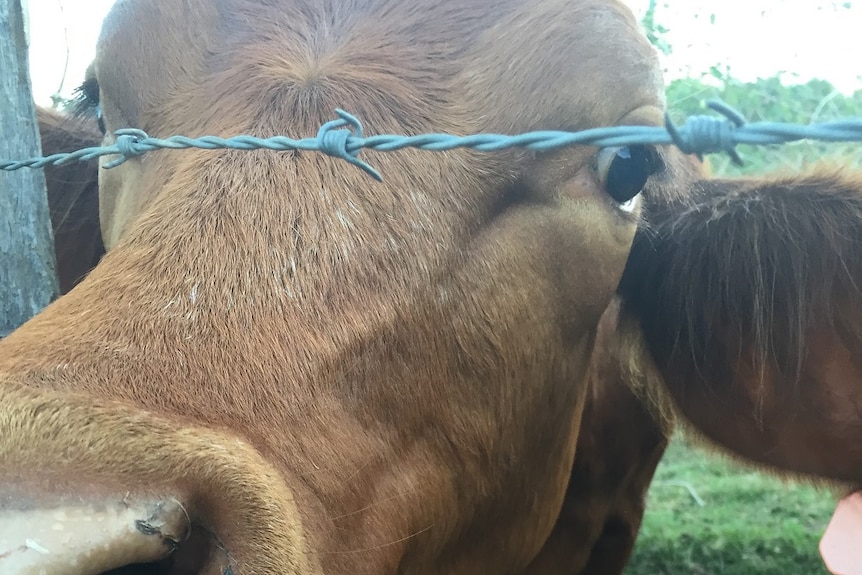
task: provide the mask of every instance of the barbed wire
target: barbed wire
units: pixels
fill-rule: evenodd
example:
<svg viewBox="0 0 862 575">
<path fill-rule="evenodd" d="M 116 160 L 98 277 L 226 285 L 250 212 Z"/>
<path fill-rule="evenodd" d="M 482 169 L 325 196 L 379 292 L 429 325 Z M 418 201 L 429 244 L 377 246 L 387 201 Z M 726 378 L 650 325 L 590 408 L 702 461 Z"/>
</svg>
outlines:
<svg viewBox="0 0 862 575">
<path fill-rule="evenodd" d="M 193 138 L 177 135 L 162 139 L 151 137 L 143 130 L 125 129 L 114 131 L 115 141 L 112 145 L 84 148 L 73 152 L 0 163 L 0 170 L 6 171 L 66 164 L 75 161 L 87 161 L 103 156 L 120 156 L 104 165 L 105 170 L 116 167 L 131 159 L 159 149 L 214 149 L 293 151 L 317 151 L 346 161 L 360 168 L 380 182 L 383 178 L 372 166 L 357 157 L 362 149 L 389 152 L 409 148 L 431 151 L 441 151 L 463 148 L 491 152 L 517 147 L 537 151 L 548 151 L 576 145 L 588 145 L 600 148 L 639 145 L 674 145 L 687 154 L 727 153 L 736 164 L 743 164 L 735 148 L 739 144 L 758 145 L 782 144 L 806 139 L 827 142 L 862 142 L 862 117 L 807 125 L 772 122 L 748 123 L 738 111 L 718 100 L 711 100 L 706 105 L 720 116 L 699 115 L 688 117 L 682 126 L 676 126 L 666 113 L 664 127 L 650 126 L 621 126 L 597 128 L 574 132 L 560 131 L 535 131 L 518 135 L 482 134 L 464 136 L 436 133 L 408 136 L 387 134 L 365 137 L 359 118 L 337 108 L 338 119 L 325 123 L 314 138 L 293 139 L 283 136 L 265 138 L 243 135 L 227 138 L 208 136 Z"/>
</svg>

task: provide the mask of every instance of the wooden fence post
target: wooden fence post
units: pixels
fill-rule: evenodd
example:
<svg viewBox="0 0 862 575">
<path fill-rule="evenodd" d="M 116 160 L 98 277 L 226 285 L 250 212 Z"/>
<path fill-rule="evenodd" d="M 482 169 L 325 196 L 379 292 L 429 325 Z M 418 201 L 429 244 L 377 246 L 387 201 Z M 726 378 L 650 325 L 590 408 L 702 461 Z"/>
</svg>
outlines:
<svg viewBox="0 0 862 575">
<path fill-rule="evenodd" d="M 49 214 L 43 170 L 26 168 L 12 172 L 0 172 L 0 337 L 4 337 L 38 312 L 59 295 L 52 230 Z M 41 155 L 41 149 L 29 74 L 28 39 L 25 29 L 25 11 L 21 0 L 0 0 L 0 159 L 21 159 Z"/>
</svg>

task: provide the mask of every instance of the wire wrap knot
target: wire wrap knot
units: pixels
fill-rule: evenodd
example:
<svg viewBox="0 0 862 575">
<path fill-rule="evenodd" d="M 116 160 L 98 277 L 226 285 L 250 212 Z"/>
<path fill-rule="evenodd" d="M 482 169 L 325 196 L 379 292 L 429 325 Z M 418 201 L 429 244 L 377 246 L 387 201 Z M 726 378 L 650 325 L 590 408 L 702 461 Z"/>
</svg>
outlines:
<svg viewBox="0 0 862 575">
<path fill-rule="evenodd" d="M 340 117 L 322 125 L 317 134 L 318 147 L 320 151 L 330 156 L 344 160 L 361 169 L 378 181 L 383 181 L 380 173 L 367 163 L 358 159 L 358 153 L 363 147 L 363 128 L 361 122 L 353 115 L 341 109 L 336 109 L 335 113 Z"/>
<path fill-rule="evenodd" d="M 738 112 L 729 106 L 718 100 L 709 100 L 706 106 L 719 114 L 723 117 L 716 117 L 701 115 L 688 117 L 681 128 L 674 125 L 668 114 L 665 114 L 665 126 L 674 144 L 683 152 L 687 154 L 697 153 L 700 158 L 706 153 L 724 152 L 728 154 L 736 165 L 742 165 L 743 161 L 736 150 L 736 129 L 744 126 L 746 122 L 745 118 Z"/>
<path fill-rule="evenodd" d="M 148 134 L 142 130 L 138 129 L 127 128 L 115 131 L 116 138 L 115 145 L 120 157 L 104 165 L 105 169 L 116 167 L 124 163 L 129 159 L 142 156 L 152 148 L 141 145 L 141 142 L 149 139 Z"/>
</svg>

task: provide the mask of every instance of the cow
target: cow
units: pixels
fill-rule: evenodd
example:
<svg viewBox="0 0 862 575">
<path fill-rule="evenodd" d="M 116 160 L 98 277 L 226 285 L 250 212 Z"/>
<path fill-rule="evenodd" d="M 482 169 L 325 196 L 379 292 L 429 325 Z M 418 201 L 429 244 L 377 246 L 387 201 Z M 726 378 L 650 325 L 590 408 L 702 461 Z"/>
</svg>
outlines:
<svg viewBox="0 0 862 575">
<path fill-rule="evenodd" d="M 363 153 L 385 176 L 380 183 L 339 159 L 309 152 L 156 151 L 99 174 L 99 211 L 106 256 L 80 284 L 0 343 L 0 486 L 4 494 L 0 538 L 13 544 L 0 558 L 4 572 L 102 573 L 144 562 L 151 573 L 513 573 L 602 572 L 602 544 L 622 539 L 642 510 L 596 506 L 606 477 L 636 486 L 650 479 L 672 422 L 670 405 L 707 436 L 754 460 L 788 471 L 853 481 L 856 462 L 851 447 L 854 364 L 861 194 L 852 177 L 821 172 L 788 179 L 734 182 L 707 179 L 699 163 L 672 148 L 633 146 L 624 149 L 576 147 L 553 151 Z M 338 106 L 356 113 L 375 133 L 476 133 L 662 124 L 662 81 L 656 57 L 628 9 L 616 2 L 591 0 L 491 1 L 119 0 L 105 21 L 94 71 L 108 144 L 115 129 L 132 126 L 154 134 L 313 134 Z M 642 413 L 603 428 L 615 405 L 631 401 Z M 635 466 L 625 458 L 641 436 L 650 455 Z M 792 435 L 809 442 L 797 450 L 776 444 Z M 611 399 L 589 408 L 593 392 Z"/>
<path fill-rule="evenodd" d="M 755 179 L 701 181 L 689 188 L 685 198 L 657 198 L 649 207 L 650 230 L 635 241 L 620 288 L 629 311 L 626 329 L 641 331 L 666 388 L 680 413 L 712 442 L 766 468 L 854 484 L 862 483 L 862 459 L 857 458 L 853 439 L 862 429 L 857 382 L 862 381 L 862 308 L 859 304 L 862 275 L 862 176 L 835 165 L 819 165 L 793 177 L 781 174 Z M 668 277 L 684 277 L 686 282 L 673 285 Z"/>
<path fill-rule="evenodd" d="M 673 418 L 653 417 L 653 412 L 630 387 L 631 376 L 620 372 L 620 358 L 615 355 L 614 328 L 619 306 L 612 306 L 604 313 L 597 332 L 575 457 L 562 509 L 552 534 L 530 568 L 535 571 L 551 570 L 588 575 L 621 573 L 630 558 L 645 508 L 645 500 L 650 481 L 673 430 Z M 104 254 L 99 227 L 98 206 L 98 164 L 92 161 L 47 167 L 46 172 L 47 191 L 52 218 L 61 294 L 66 293 L 83 278 Z M 78 97 L 71 104 L 71 115 L 40 107 L 36 109 L 43 154 L 50 155 L 98 145 L 100 140 L 96 118 L 87 115 L 86 93 L 92 86 L 93 78 L 91 69 Z"/>
<path fill-rule="evenodd" d="M 97 264 L 104 252 L 98 216 L 98 161 L 92 160 L 84 162 L 74 162 L 59 166 L 49 165 L 45 167 L 45 174 L 55 249 L 60 293 L 65 294 L 81 280 Z M 96 122 L 91 118 L 60 113 L 52 109 L 36 106 L 36 113 L 43 155 L 47 156 L 100 145 L 101 137 Z"/>
<path fill-rule="evenodd" d="M 551 534 L 527 573 L 563 573 L 583 575 L 622 574 L 631 557 L 644 514 L 648 489 L 656 470 L 677 425 L 677 418 L 670 402 L 652 386 L 649 377 L 655 377 L 651 359 L 643 346 L 619 337 L 616 328 L 619 321 L 620 301 L 615 299 L 609 306 L 599 323 L 594 349 L 590 361 L 587 389 L 574 458 L 562 507 Z"/>
</svg>

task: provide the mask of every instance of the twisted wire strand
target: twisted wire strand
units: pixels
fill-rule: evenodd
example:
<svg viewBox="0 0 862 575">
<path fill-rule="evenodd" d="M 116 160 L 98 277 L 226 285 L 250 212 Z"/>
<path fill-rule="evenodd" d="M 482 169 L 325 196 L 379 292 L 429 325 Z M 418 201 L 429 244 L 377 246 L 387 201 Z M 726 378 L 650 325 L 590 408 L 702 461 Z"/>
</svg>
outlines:
<svg viewBox="0 0 862 575">
<path fill-rule="evenodd" d="M 155 138 L 138 129 L 123 129 L 115 132 L 115 141 L 112 145 L 84 148 L 73 152 L 0 163 L 0 170 L 9 171 L 25 168 L 39 169 L 49 165 L 61 165 L 76 161 L 87 161 L 103 156 L 119 156 L 102 167 L 109 169 L 119 166 L 128 160 L 158 149 L 214 149 L 292 151 L 317 151 L 347 161 L 381 182 L 382 176 L 372 166 L 357 157 L 365 149 L 383 152 L 412 148 L 428 151 L 442 151 L 465 147 L 486 153 L 517 147 L 537 151 L 548 151 L 576 145 L 588 145 L 600 148 L 637 145 L 675 145 L 686 154 L 728 153 L 736 164 L 743 163 L 735 148 L 739 144 L 756 145 L 782 144 L 806 139 L 827 142 L 862 142 L 862 117 L 808 125 L 767 122 L 747 123 L 739 112 L 720 101 L 711 101 L 706 105 L 720 116 L 699 115 L 688 117 L 681 127 L 674 124 L 666 114 L 664 127 L 638 126 L 622 126 L 595 128 L 576 132 L 558 131 L 537 131 L 514 135 L 486 133 L 465 136 L 437 133 L 408 136 L 387 134 L 364 137 L 361 123 L 356 117 L 340 109 L 336 110 L 337 119 L 325 123 L 314 138 L 293 139 L 285 136 L 262 138 L 246 135 L 224 138 L 213 136 L 193 138 L 177 135 L 166 138 Z"/>
</svg>

